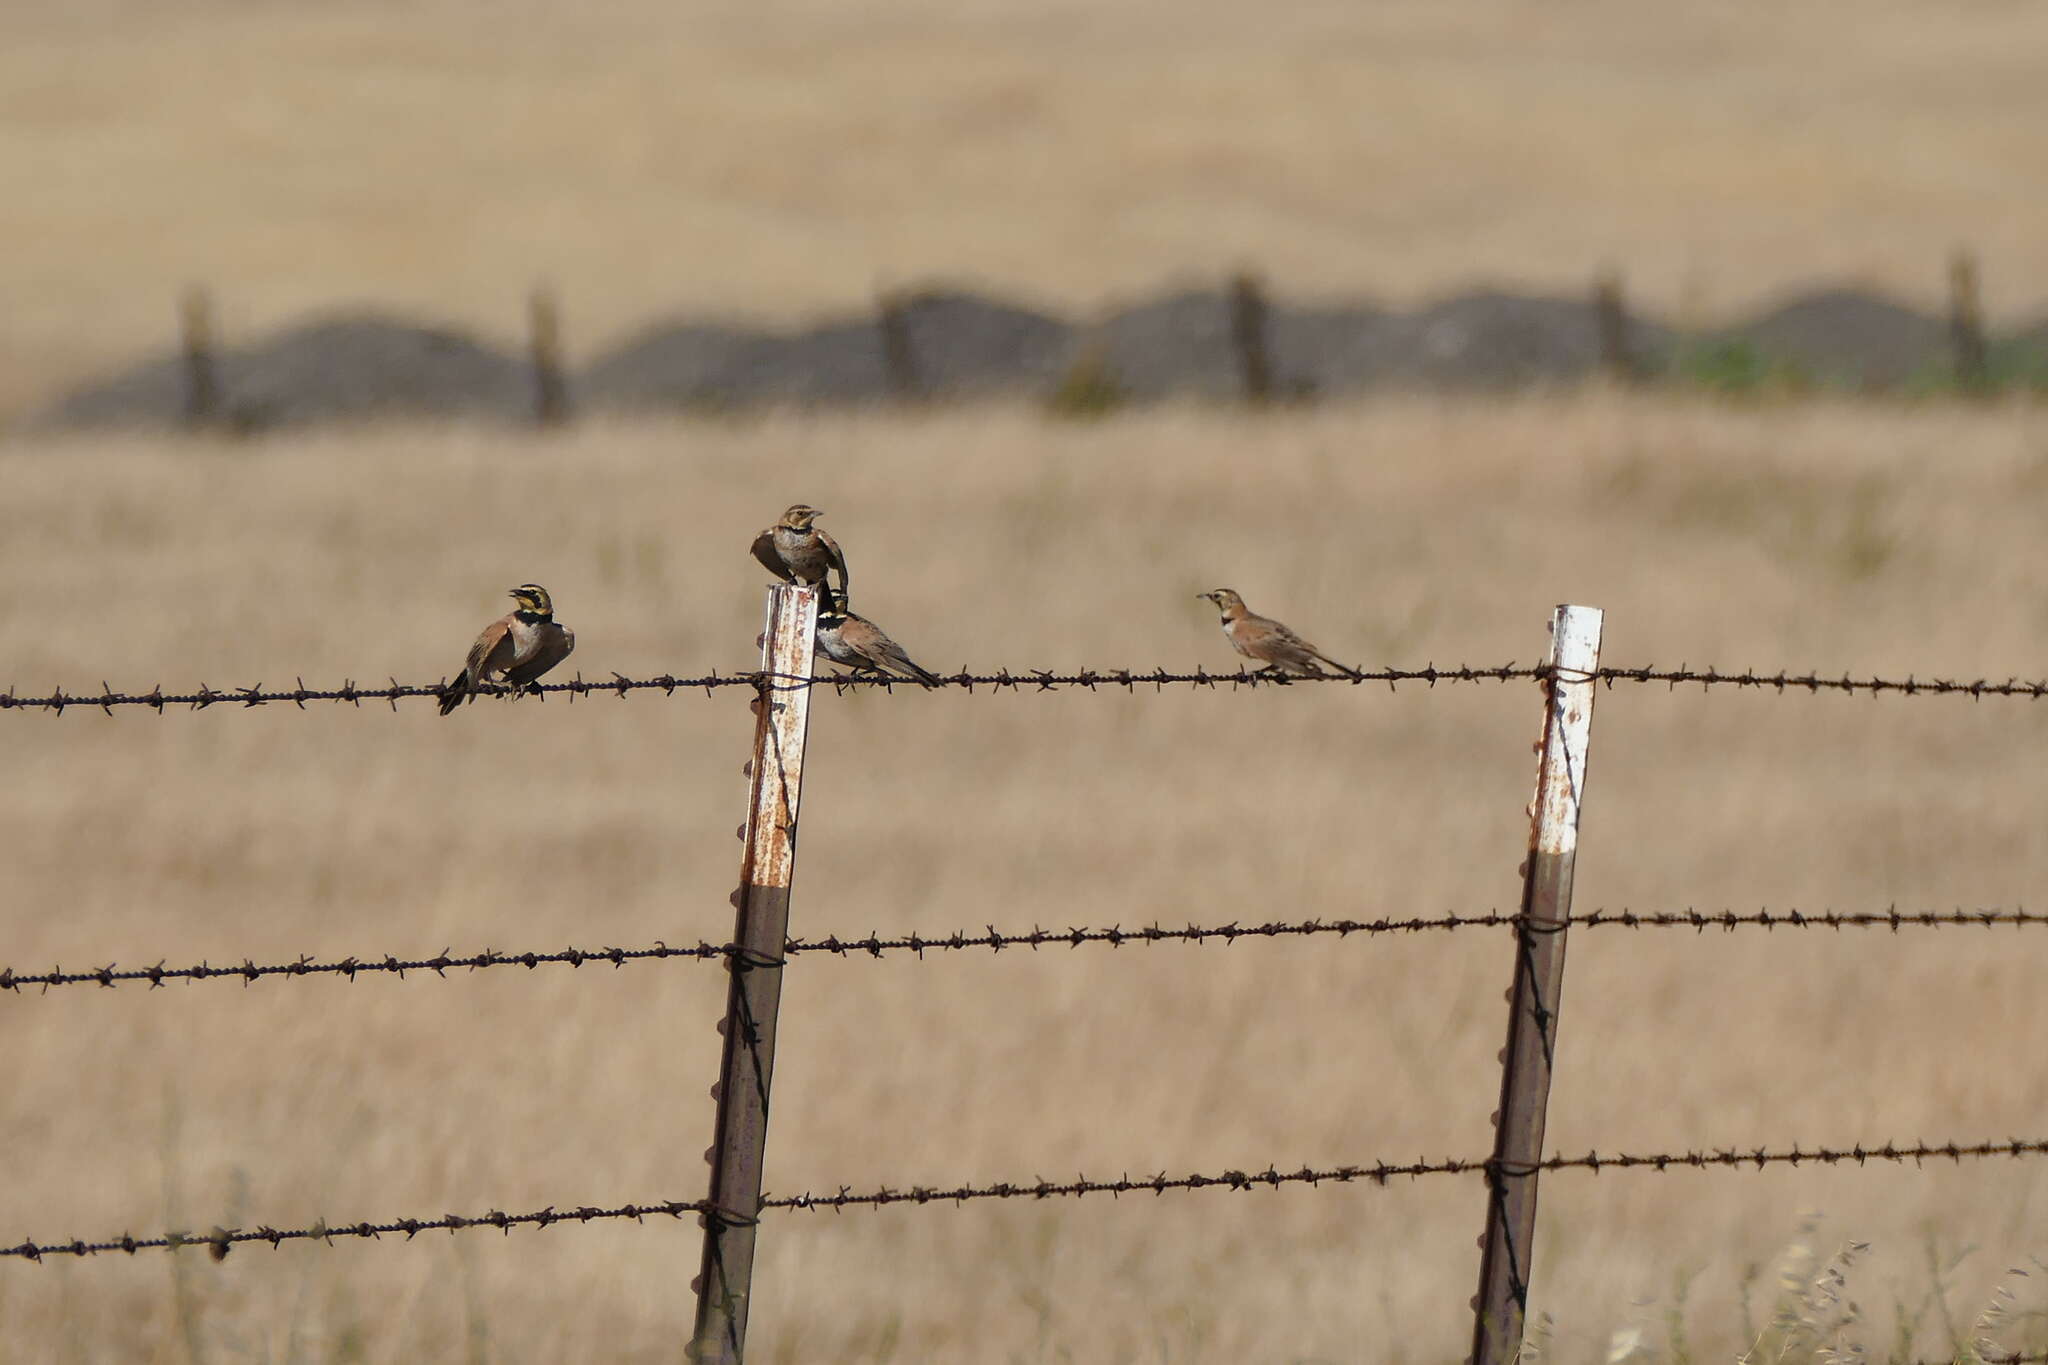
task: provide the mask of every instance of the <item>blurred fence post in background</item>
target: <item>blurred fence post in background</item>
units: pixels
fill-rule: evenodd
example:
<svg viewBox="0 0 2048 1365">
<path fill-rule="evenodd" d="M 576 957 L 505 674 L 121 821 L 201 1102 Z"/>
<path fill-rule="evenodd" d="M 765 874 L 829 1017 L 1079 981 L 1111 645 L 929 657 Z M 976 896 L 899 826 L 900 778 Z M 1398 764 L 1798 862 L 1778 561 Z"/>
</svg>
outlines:
<svg viewBox="0 0 2048 1365">
<path fill-rule="evenodd" d="M 1546 705 L 1520 916 L 1516 928 L 1516 960 L 1499 1108 L 1495 1113 L 1496 1143 L 1486 1170 L 1488 1203 L 1479 1292 L 1474 1298 L 1475 1334 L 1470 1365 L 1513 1365 L 1521 1349 L 1531 1273 L 1539 1170 L 1556 1041 L 1578 826 L 1585 781 L 1603 617 L 1599 609 L 1562 604 L 1553 614 L 1550 674 L 1543 682 Z"/>
<path fill-rule="evenodd" d="M 902 402 L 917 402 L 927 396 L 909 329 L 905 294 L 893 289 L 882 291 L 878 298 L 878 326 L 886 384 L 893 399 Z"/>
<path fill-rule="evenodd" d="M 787 932 L 820 590 L 780 584 L 769 590 L 761 676 L 753 706 L 757 720 L 740 886 L 734 894 L 736 925 L 727 960 L 729 979 L 720 1079 L 712 1094 L 717 1102 L 714 1143 L 707 1153 L 711 1172 L 700 1275 L 694 1284 L 698 1305 L 690 1356 L 704 1365 L 739 1365 L 743 1358 L 757 1230 L 778 1011 Z"/>
<path fill-rule="evenodd" d="M 1950 329 L 1954 354 L 1955 377 L 1958 387 L 1968 392 L 1984 392 L 1989 386 L 1989 359 L 1981 306 L 1978 265 L 1974 253 L 1967 248 L 1958 248 L 1952 256 L 1950 263 Z"/>
<path fill-rule="evenodd" d="M 536 286 L 529 296 L 529 350 L 536 426 L 547 427 L 559 425 L 568 419 L 567 386 L 561 352 L 559 307 L 553 293 L 545 286 Z"/>
<path fill-rule="evenodd" d="M 1269 308 L 1260 276 L 1246 269 L 1233 277 L 1230 289 L 1230 331 L 1233 348 L 1237 355 L 1245 400 L 1253 406 L 1264 406 L 1273 396 L 1273 375 L 1269 351 Z"/>
<path fill-rule="evenodd" d="M 1613 383 L 1626 386 L 1634 384 L 1639 377 L 1629 346 L 1628 321 L 1622 280 L 1618 270 L 1605 270 L 1595 277 L 1593 296 L 1599 372 Z"/>
<path fill-rule="evenodd" d="M 179 311 L 184 387 L 183 421 L 186 428 L 197 430 L 215 426 L 220 416 L 220 387 L 214 349 L 213 309 L 210 294 L 204 286 L 195 285 L 187 288 L 180 298 Z"/>
</svg>

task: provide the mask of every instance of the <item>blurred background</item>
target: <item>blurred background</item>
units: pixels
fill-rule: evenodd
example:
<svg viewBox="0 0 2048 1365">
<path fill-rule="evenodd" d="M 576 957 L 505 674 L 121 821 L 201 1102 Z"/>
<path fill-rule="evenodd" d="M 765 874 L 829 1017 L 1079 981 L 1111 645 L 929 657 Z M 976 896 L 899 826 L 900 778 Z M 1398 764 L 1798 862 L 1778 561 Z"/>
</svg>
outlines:
<svg viewBox="0 0 2048 1365">
<path fill-rule="evenodd" d="M 1319 4 L 527 4 L 92 0 L 0 11 L 1 686 L 66 691 L 438 680 L 522 581 L 550 586 L 586 679 L 750 667 L 763 593 L 746 544 L 792 500 L 817 504 L 864 582 L 860 606 L 932 669 L 1234 666 L 1200 591 L 1228 584 L 1338 657 L 1373 666 L 1537 661 L 1555 602 L 1605 607 L 1608 662 L 1973 678 L 2042 677 L 2047 493 L 2043 13 L 2030 7 Z M 43 969 L 723 940 L 752 722 L 737 693 L 388 707 L 7 714 L 0 964 Z M 293 979 L 9 995 L 4 1242 L 699 1198 L 724 981 L 716 966 L 672 962 L 345 981 Z M 1478 913 L 1515 906 L 1541 703 L 1528 684 L 1446 688 L 819 697 L 792 925 L 804 934 Z M 799 963 L 787 983 L 768 1185 L 773 1192 L 1485 1156 L 1512 942 L 1486 933 Z M 1437 1361 L 1463 1356 L 1485 1198 L 1476 1180 L 778 1216 L 764 1226 L 751 1334 L 764 1361 Z M 1573 938 L 1549 1141 L 1561 1153 L 2043 1137 L 2035 929 L 1586 933 Z M 1578 877 L 1581 910 L 2015 907 L 2046 869 L 2034 702 L 1620 689 L 1600 695 Z M 1542 1353 L 1571 1361 L 1818 1354 L 1943 1361 L 1974 1337 L 2041 1348 L 2039 1162 L 1552 1176 L 1544 1185 L 1533 1303 Z M 678 1360 L 700 1240 L 690 1223 L 614 1224 L 0 1265 L 0 1360 Z M 1848 1243 L 1850 1319 L 1811 1287 Z M 1817 1329 L 1770 1337 L 1780 1308 Z"/>
</svg>

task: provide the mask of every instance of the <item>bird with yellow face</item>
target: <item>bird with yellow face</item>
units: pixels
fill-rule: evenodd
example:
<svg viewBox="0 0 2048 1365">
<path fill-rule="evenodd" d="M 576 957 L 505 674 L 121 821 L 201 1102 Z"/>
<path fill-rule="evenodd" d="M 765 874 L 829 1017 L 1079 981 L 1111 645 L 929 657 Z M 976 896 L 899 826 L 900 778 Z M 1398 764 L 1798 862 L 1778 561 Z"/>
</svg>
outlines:
<svg viewBox="0 0 2048 1365">
<path fill-rule="evenodd" d="M 575 647 L 574 632 L 554 618 L 552 600 L 547 588 L 527 582 L 509 591 L 516 604 L 515 611 L 486 626 L 471 648 L 461 672 L 439 695 L 440 714 L 446 716 L 466 700 L 472 700 L 480 685 L 500 678 L 516 692 L 531 684 L 567 657 Z"/>
<path fill-rule="evenodd" d="M 927 686 L 937 686 L 939 678 L 910 659 L 906 651 L 870 620 L 853 613 L 847 600 L 842 596 L 835 597 L 827 588 L 825 605 L 817 618 L 815 636 L 817 650 L 835 663 L 855 671 L 908 676 Z"/>
</svg>

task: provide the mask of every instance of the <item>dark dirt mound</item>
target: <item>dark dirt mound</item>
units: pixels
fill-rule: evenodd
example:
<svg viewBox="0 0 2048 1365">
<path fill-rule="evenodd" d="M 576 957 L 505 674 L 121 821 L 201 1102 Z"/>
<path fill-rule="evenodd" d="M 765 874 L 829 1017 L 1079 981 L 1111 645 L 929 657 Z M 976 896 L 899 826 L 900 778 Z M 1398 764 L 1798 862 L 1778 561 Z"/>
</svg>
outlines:
<svg viewBox="0 0 2048 1365">
<path fill-rule="evenodd" d="M 928 389 L 938 394 L 1043 393 L 1059 375 L 1074 333 L 1066 322 L 1019 306 L 962 292 L 927 291 L 908 298 L 901 308 L 917 378 Z"/>
<path fill-rule="evenodd" d="M 739 378 L 766 361 L 781 340 L 767 333 L 735 326 L 681 322 L 649 328 L 593 362 L 583 372 L 576 386 L 580 401 L 594 408 L 700 408 L 734 401 Z"/>
<path fill-rule="evenodd" d="M 1188 393 L 1219 397 L 1239 395 L 1244 388 L 1241 367 L 1231 341 L 1230 301 L 1226 293 L 1195 289 L 1113 313 L 1076 341 L 1076 361 L 1084 348 L 1090 359 L 1104 365 L 1126 397 L 1143 400 Z"/>
<path fill-rule="evenodd" d="M 1244 360 L 1235 335 L 1233 295 L 1219 290 L 1189 290 L 1115 313 L 1075 340 L 1074 362 L 1083 356 L 1104 366 L 1126 396 L 1142 400 L 1182 395 L 1227 399 L 1243 396 L 1246 385 Z M 1299 309 L 1268 299 L 1265 315 L 1265 338 L 1272 391 L 1277 397 L 1302 396 L 1359 387 L 1373 382 L 1398 348 L 1398 320 L 1367 303 Z"/>
<path fill-rule="evenodd" d="M 374 314 L 351 314 L 308 322 L 249 346 L 222 351 L 215 360 L 220 421 L 241 430 L 260 430 L 319 422 L 399 416 L 488 416 L 517 420 L 531 412 L 532 385 L 525 365 L 459 332 L 413 324 Z M 32 420 L 34 425 L 69 427 L 140 427 L 172 425 L 184 420 L 187 400 L 185 369 L 179 357 L 158 357 L 124 373 L 75 391 Z"/>
<path fill-rule="evenodd" d="M 572 405 L 602 410 L 707 410 L 764 404 L 836 404 L 1005 394 L 1043 398 L 1084 377 L 1114 399 L 1241 398 L 1246 384 L 1229 291 L 1192 288 L 1122 309 L 1089 328 L 959 289 L 931 289 L 900 299 L 893 332 L 874 315 L 836 320 L 793 333 L 683 318 L 640 333 L 591 364 L 573 383 Z M 1265 332 L 1273 395 L 1284 398 L 1391 388 L 1493 390 L 1581 381 L 1601 363 L 1598 316 L 1590 298 L 1532 296 L 1492 290 L 1459 294 L 1412 313 L 1390 312 L 1360 300 L 1309 306 L 1267 302 Z M 222 423 L 244 430 L 395 415 L 531 420 L 536 399 L 527 365 L 462 334 L 370 314 L 321 319 L 218 356 Z M 1834 288 L 1795 298 L 1743 325 L 1692 339 L 1678 358 L 1672 330 L 1640 316 L 1627 320 L 1627 346 L 1638 374 L 1699 378 L 1687 366 L 1707 348 L 1761 373 L 1785 365 L 1816 382 L 1878 389 L 1947 371 L 1952 355 L 1946 324 L 1878 295 Z M 70 394 L 32 421 L 41 426 L 167 426 L 184 418 L 187 380 L 178 357 L 160 357 Z M 1998 355 L 2023 358 L 2032 347 L 2048 374 L 2048 319 L 2001 340 Z"/>
<path fill-rule="evenodd" d="M 590 365 L 579 385 L 583 400 L 599 408 L 701 408 L 737 404 L 877 401 L 897 396 L 903 383 L 915 394 L 938 397 L 1043 391 L 1056 375 L 1070 335 L 1064 323 L 1029 310 L 961 292 L 930 290 L 904 299 L 899 309 L 904 338 L 903 373 L 895 374 L 878 317 L 845 320 L 795 334 L 775 334 L 738 327 L 681 322 L 647 331 Z"/>
<path fill-rule="evenodd" d="M 1270 305 L 1266 332 L 1277 393 L 1315 394 L 1381 387 L 1499 388 L 1582 379 L 1599 363 L 1599 343 L 1595 310 L 1587 301 L 1478 292 L 1447 299 L 1415 314 L 1389 313 L 1365 302 L 1310 308 Z M 1112 316 L 1091 337 L 1127 393 L 1140 399 L 1179 393 L 1232 398 L 1243 392 L 1242 363 L 1232 337 L 1231 299 L 1219 291 L 1189 291 Z M 1632 318 L 1628 335 L 1639 369 L 1661 367 L 1672 343 L 1667 328 Z"/>
<path fill-rule="evenodd" d="M 2031 325 L 2020 328 L 2001 340 L 2000 344 L 2017 352 L 2048 361 L 2048 316 Z"/>
<path fill-rule="evenodd" d="M 1413 316 L 1414 338 L 1396 375 L 1416 385 L 1497 389 L 1583 380 L 1600 365 L 1600 342 L 1597 310 L 1589 299 L 1515 295 L 1496 291 L 1479 291 L 1446 299 Z M 1627 348 L 1636 369 L 1646 374 L 1662 368 L 1672 343 L 1668 329 L 1636 316 L 1627 322 Z"/>
<path fill-rule="evenodd" d="M 1879 295 L 1841 287 L 1803 295 L 1725 333 L 1725 339 L 1747 340 L 1769 359 L 1793 362 L 1821 382 L 1870 387 L 1892 387 L 1949 362 L 1951 354 L 1947 324 Z"/>
<path fill-rule="evenodd" d="M 1354 391 L 1386 383 L 1396 371 L 1413 332 L 1407 319 L 1363 301 L 1315 308 L 1289 307 L 1274 310 L 1269 334 L 1278 391 L 1306 396 Z"/>
</svg>

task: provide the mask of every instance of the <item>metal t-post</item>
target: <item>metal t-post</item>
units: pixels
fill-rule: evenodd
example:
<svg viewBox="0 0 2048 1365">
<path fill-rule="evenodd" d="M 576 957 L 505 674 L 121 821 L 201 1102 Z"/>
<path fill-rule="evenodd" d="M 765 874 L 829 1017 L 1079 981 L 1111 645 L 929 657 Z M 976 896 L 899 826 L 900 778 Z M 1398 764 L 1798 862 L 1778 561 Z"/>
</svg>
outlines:
<svg viewBox="0 0 2048 1365">
<path fill-rule="evenodd" d="M 819 600 L 817 588 L 778 585 L 769 591 L 761 677 L 754 705 L 757 723 L 741 884 L 735 895 L 736 927 L 727 963 L 730 976 L 726 1014 L 720 1027 L 724 1040 L 714 1143 L 707 1155 L 711 1165 L 710 1211 L 702 1215 L 704 1238 L 691 1357 L 704 1365 L 740 1365 L 744 1355 L 791 884 Z"/>
<path fill-rule="evenodd" d="M 1486 1168 L 1488 1202 L 1471 1365 L 1513 1365 L 1522 1344 L 1531 1271 L 1539 1175 L 1548 1098 L 1554 1063 L 1578 827 L 1585 780 L 1603 618 L 1599 609 L 1563 605 L 1553 615 L 1549 677 L 1544 680 L 1546 706 L 1520 916 L 1516 929 L 1516 961 L 1493 1156 Z"/>
</svg>

